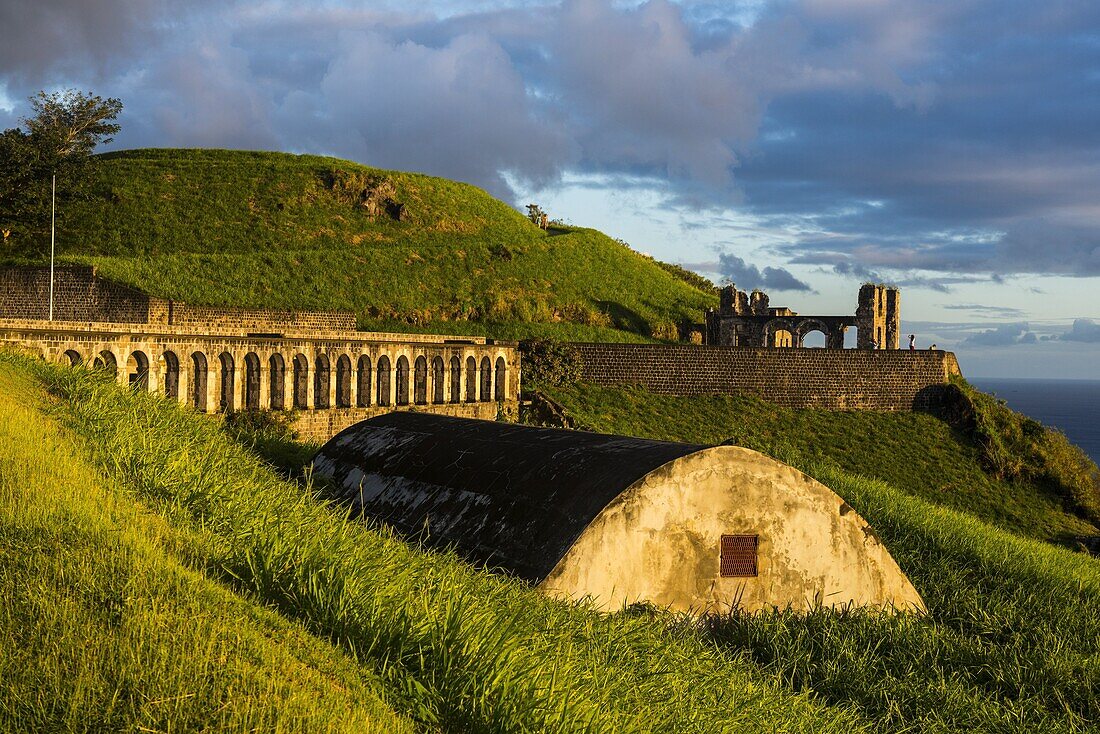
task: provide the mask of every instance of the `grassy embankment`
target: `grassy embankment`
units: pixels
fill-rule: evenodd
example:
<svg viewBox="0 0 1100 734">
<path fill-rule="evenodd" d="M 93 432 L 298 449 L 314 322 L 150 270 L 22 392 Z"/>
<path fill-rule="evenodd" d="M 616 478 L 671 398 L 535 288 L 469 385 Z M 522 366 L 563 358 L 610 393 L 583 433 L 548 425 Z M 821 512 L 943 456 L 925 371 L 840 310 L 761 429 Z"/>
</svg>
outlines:
<svg viewBox="0 0 1100 734">
<path fill-rule="evenodd" d="M 506 338 L 545 336 L 573 340 L 626 341 L 674 337 L 677 322 L 701 320 L 703 308 L 716 304 L 716 296 L 689 285 L 692 273 L 681 276 L 595 230 L 565 227 L 542 231 L 511 207 L 472 186 L 425 175 L 377 170 L 337 159 L 276 153 L 205 150 L 136 150 L 100 156 L 100 182 L 93 200 L 68 203 L 60 227 L 59 252 L 65 261 L 95 264 L 105 276 L 152 294 L 198 304 L 287 309 L 342 309 L 357 313 L 361 327 L 483 333 Z M 372 216 L 343 188 L 333 188 L 329 176 L 336 169 L 360 183 L 383 179 L 393 184 L 410 217 L 407 221 Z M 46 252 L 41 243 L 14 243 L 8 258 Z"/>
<path fill-rule="evenodd" d="M 872 523 L 927 601 L 928 618 L 861 612 L 730 614 L 698 624 L 658 613 L 602 615 L 544 600 L 520 584 L 474 571 L 451 557 L 420 553 L 379 532 L 345 521 L 293 485 L 282 482 L 227 438 L 212 422 L 146 395 L 135 395 L 82 372 L 19 363 L 14 369 L 31 370 L 53 384 L 60 401 L 50 412 L 84 440 L 95 460 L 125 492 L 164 519 L 179 537 L 179 556 L 204 573 L 349 650 L 379 681 L 395 709 L 453 730 L 589 729 L 627 731 L 829 730 L 840 727 L 881 731 L 1090 731 L 1100 719 L 1100 619 L 1092 612 L 1100 601 L 1100 570 L 1095 560 L 1005 532 L 964 513 L 946 509 L 877 481 L 848 474 L 833 464 L 803 459 L 803 466 L 845 497 Z"/>
<path fill-rule="evenodd" d="M 0 405 L 5 426 L 16 416 L 36 435 L 46 432 L 42 408 L 79 439 L 79 446 L 63 452 L 50 443 L 22 449 L 11 461 L 23 489 L 2 496 L 13 512 L 52 486 L 57 494 L 43 494 L 44 512 L 35 535 L 52 533 L 120 503 L 132 508 L 125 513 L 163 530 L 164 544 L 146 546 L 151 566 L 177 557 L 190 566 L 189 577 L 224 595 L 232 588 L 240 605 L 264 604 L 272 624 L 303 626 L 359 661 L 361 678 L 378 680 L 390 705 L 419 722 L 449 731 L 864 731 L 870 724 L 844 708 L 828 707 L 758 677 L 754 666 L 741 656 L 724 653 L 693 629 L 654 624 L 645 615 L 606 615 L 545 599 L 525 585 L 471 568 L 452 557 L 422 553 L 381 532 L 350 522 L 297 486 L 282 481 L 226 436 L 217 423 L 146 394 L 133 394 L 90 372 L 58 368 L 0 355 L 7 397 Z M 203 675 L 203 668 L 223 665 L 209 644 L 187 633 L 179 638 L 181 672 L 161 674 L 172 662 L 163 642 L 143 647 L 144 679 L 118 681 L 112 669 L 101 671 L 102 686 L 81 696 L 60 686 L 51 699 L 60 707 L 75 698 L 106 706 L 117 696 L 141 702 L 179 699 L 210 715 L 217 714 L 217 697 L 233 703 L 249 689 Z M 144 581 L 111 563 L 108 551 L 120 537 L 121 518 L 103 525 L 85 541 L 86 583 L 112 592 L 88 599 L 89 613 L 114 614 L 122 630 L 139 641 L 157 632 L 137 626 L 139 618 L 175 600 L 176 593 L 150 602 L 141 597 Z M 22 618 L 3 618 L 2 636 L 20 656 L 24 676 L 52 654 L 79 655 L 86 636 L 109 653 L 115 643 L 109 623 L 68 636 L 57 628 L 70 614 L 81 587 L 58 583 L 47 602 L 58 609 L 40 644 L 21 649 Z M 85 452 L 111 478 L 103 495 L 87 490 L 84 477 L 66 474 Z M 47 404 L 40 391 L 29 398 L 11 394 L 12 375 L 33 375 L 49 385 L 57 401 Z M 36 559 L 34 547 L 12 542 L 3 551 L 28 566 Z M 31 467 L 48 451 L 58 476 L 35 476 Z M 0 701 L 12 701 L 19 677 L 0 678 Z M 195 676 L 213 691 L 194 701 Z M 122 722 L 149 725 L 141 709 Z M 180 634 L 179 625 L 161 625 L 160 636 Z M 274 700 L 258 699 L 251 704 L 279 709 Z M 15 710 L 17 722 L 29 714 Z M 45 592 L 33 592 L 28 605 Z"/>
</svg>

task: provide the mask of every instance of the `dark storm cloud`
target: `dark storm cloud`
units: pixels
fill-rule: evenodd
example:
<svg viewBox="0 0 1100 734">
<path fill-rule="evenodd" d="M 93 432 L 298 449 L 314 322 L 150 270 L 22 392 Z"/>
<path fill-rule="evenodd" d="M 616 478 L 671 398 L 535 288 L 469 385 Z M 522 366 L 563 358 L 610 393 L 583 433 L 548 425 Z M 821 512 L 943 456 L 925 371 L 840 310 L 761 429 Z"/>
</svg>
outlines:
<svg viewBox="0 0 1100 734">
<path fill-rule="evenodd" d="M 771 267 L 761 269 L 730 253 L 719 253 L 716 271 L 724 278 L 736 284 L 743 290 L 761 289 L 768 290 L 811 291 L 811 287 L 798 279 L 786 269 Z"/>
<path fill-rule="evenodd" d="M 0 91 L 17 102 L 40 88 L 76 84 L 126 102 L 120 145 L 202 145 L 285 149 L 335 154 L 394 168 L 416 169 L 471 181 L 507 196 L 509 176 L 532 188 L 554 183 L 566 170 L 600 175 L 609 187 L 660 178 L 677 206 L 739 209 L 774 227 L 796 232 L 776 255 L 794 263 L 823 265 L 845 275 L 946 289 L 949 278 L 1028 273 L 1100 276 L 1100 8 L 1100 3 L 1051 1 L 811 0 L 735 3 L 650 1 L 630 6 L 603 0 L 567 0 L 559 5 L 448 0 L 417 4 L 287 3 L 182 3 L 169 0 L 16 0 L 0 5 Z M 26 109 L 0 114 L 8 124 Z"/>
</svg>

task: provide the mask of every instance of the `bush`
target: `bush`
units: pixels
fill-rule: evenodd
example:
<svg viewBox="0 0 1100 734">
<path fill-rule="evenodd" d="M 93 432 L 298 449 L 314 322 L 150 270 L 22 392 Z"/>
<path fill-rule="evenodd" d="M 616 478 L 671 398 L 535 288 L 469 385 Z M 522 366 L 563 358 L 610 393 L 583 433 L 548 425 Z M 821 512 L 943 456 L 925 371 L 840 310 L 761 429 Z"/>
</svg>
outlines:
<svg viewBox="0 0 1100 734">
<path fill-rule="evenodd" d="M 581 379 L 583 362 L 578 351 L 571 345 L 544 339 L 533 339 L 520 342 L 522 361 L 523 382 L 527 384 L 557 386 L 575 383 Z"/>
</svg>

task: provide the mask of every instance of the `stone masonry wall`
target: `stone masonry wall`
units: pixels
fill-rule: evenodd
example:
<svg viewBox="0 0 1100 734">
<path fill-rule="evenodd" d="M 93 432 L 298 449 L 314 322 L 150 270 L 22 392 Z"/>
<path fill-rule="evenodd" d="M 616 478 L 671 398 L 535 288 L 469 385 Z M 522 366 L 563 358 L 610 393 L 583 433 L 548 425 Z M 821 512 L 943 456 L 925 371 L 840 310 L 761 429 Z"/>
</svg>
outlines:
<svg viewBox="0 0 1100 734">
<path fill-rule="evenodd" d="M 188 305 L 177 301 L 154 299 L 150 315 L 150 324 L 159 324 L 214 333 L 233 330 L 257 333 L 347 333 L 356 331 L 356 320 L 354 314 L 347 312 L 300 312 L 256 310 Z"/>
<path fill-rule="evenodd" d="M 55 270 L 54 289 L 54 318 L 59 321 L 125 323 L 145 323 L 149 318 L 151 298 L 134 290 L 98 278 L 92 267 L 60 267 Z M 49 316 L 50 271 L 48 267 L 0 267 L 0 314 L 8 318 L 46 320 Z"/>
<path fill-rule="evenodd" d="M 496 403 L 479 403 L 397 407 L 377 407 L 333 409 L 310 411 L 298 411 L 294 413 L 293 429 L 300 439 L 323 443 L 341 431 L 363 420 L 397 410 L 414 410 L 458 417 L 488 420 L 495 420 L 501 407 Z M 517 408 L 514 404 L 510 403 L 503 406 L 506 418 L 515 421 Z"/>
<path fill-rule="evenodd" d="M 937 388 L 960 370 L 953 353 L 940 351 L 751 348 L 675 345 L 576 344 L 584 362 L 583 379 L 600 385 L 637 384 L 659 394 L 697 395 L 706 394 L 750 394 L 782 406 L 800 408 L 892 410 L 914 410 L 934 408 L 940 392 Z"/>
</svg>

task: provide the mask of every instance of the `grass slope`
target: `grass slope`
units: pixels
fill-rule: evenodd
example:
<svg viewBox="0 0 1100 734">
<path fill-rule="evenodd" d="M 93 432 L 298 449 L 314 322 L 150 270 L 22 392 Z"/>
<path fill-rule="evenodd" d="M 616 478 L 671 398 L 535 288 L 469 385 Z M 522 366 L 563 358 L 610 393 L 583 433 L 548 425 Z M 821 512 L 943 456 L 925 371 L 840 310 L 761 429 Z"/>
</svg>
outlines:
<svg viewBox="0 0 1100 734">
<path fill-rule="evenodd" d="M 240 595 L 263 603 L 339 645 L 379 675 L 391 704 L 425 724 L 461 732 L 562 731 L 806 731 L 869 731 L 871 726 L 843 706 L 826 706 L 762 679 L 745 656 L 727 654 L 692 628 L 655 624 L 647 615 L 608 615 L 546 599 L 523 584 L 472 569 L 451 556 L 422 553 L 345 517 L 313 499 L 302 487 L 284 482 L 224 435 L 217 423 L 147 394 L 134 394 L 93 374 L 0 356 L 0 363 L 38 375 L 60 399 L 51 413 L 79 437 L 101 468 L 184 539 L 183 554 L 208 577 L 231 583 Z"/>
<path fill-rule="evenodd" d="M 509 206 L 472 186 L 423 175 L 372 169 L 339 159 L 271 153 L 209 150 L 138 150 L 101 155 L 101 178 L 96 197 L 86 202 L 71 202 L 62 220 L 58 250 L 66 260 L 94 264 L 108 277 L 153 294 L 199 304 L 292 309 L 345 309 L 357 313 L 364 327 L 423 325 L 452 330 L 451 322 L 477 321 L 480 329 L 504 336 L 547 335 L 576 339 L 612 339 L 619 329 L 646 336 L 663 335 L 684 318 L 696 321 L 717 298 L 595 230 L 575 228 L 540 230 Z M 408 222 L 372 217 L 329 187 L 325 179 L 333 169 L 391 180 L 410 215 Z M 23 257 L 47 251 L 37 244 L 23 248 Z M 529 332 L 516 324 L 539 324 Z"/>
<path fill-rule="evenodd" d="M 45 395 L 20 364 L 0 361 L 0 599 L 0 731 L 412 731 L 412 726 L 387 707 L 378 696 L 379 681 L 342 652 L 276 614 L 185 567 L 176 556 L 181 539 L 174 529 L 116 490 L 56 424 L 42 415 Z"/>
<path fill-rule="evenodd" d="M 892 486 L 939 505 L 956 509 L 1021 535 L 1056 542 L 1071 535 L 1098 533 L 1097 528 L 1067 507 L 1065 499 L 1041 482 L 1000 480 L 983 469 L 981 448 L 934 416 L 912 412 L 894 413 L 785 409 L 755 398 L 726 396 L 687 397 L 656 395 L 637 387 L 603 387 L 587 384 L 546 389 L 582 426 L 596 431 L 712 445 L 726 441 L 799 463 L 831 463 L 849 473 L 881 480 Z"/>
</svg>

